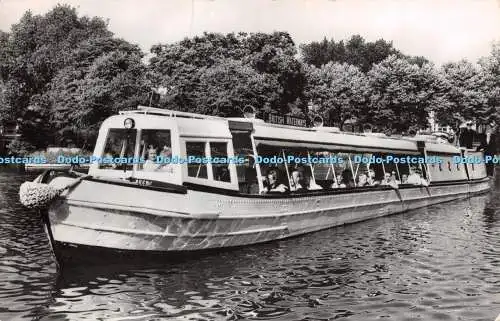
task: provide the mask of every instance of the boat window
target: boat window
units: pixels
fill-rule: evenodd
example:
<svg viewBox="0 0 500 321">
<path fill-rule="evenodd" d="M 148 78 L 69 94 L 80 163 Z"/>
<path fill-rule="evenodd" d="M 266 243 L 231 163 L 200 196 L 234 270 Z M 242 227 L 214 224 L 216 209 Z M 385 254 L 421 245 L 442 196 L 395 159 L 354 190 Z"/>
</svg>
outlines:
<svg viewBox="0 0 500 321">
<path fill-rule="evenodd" d="M 109 130 L 103 154 L 103 161 L 99 165 L 100 170 L 101 169 L 132 170 L 133 166 L 133 160 L 135 149 L 137 129 L 119 129 L 113 128 Z"/>
<path fill-rule="evenodd" d="M 144 163 L 140 164 L 138 170 L 149 171 L 169 172 L 173 172 L 173 166 L 170 162 L 172 156 L 171 139 L 171 135 L 170 130 L 144 129 L 141 131 L 139 155 L 142 160 L 144 160 Z"/>
<path fill-rule="evenodd" d="M 210 153 L 212 160 L 213 179 L 216 181 L 231 182 L 229 169 L 227 161 L 228 156 L 227 149 L 227 142 L 210 142 Z M 226 162 L 223 162 L 225 158 Z"/>
<path fill-rule="evenodd" d="M 319 152 L 311 152 L 311 156 L 320 159 L 331 159 L 332 161 L 313 164 L 312 165 L 312 173 L 316 183 L 324 189 L 329 189 L 335 184 L 338 186 L 339 181 L 338 178 L 343 169 L 339 167 L 338 161 L 333 161 L 333 158 L 337 156 L 336 153 L 332 153 L 325 151 Z"/>
<path fill-rule="evenodd" d="M 245 162 L 241 164 L 236 162 L 236 169 L 240 193 L 258 194 L 259 190 L 255 160 L 252 143 L 249 132 L 236 133 L 232 133 L 233 138 L 232 140 L 233 144 L 234 156 L 243 158 Z"/>
<path fill-rule="evenodd" d="M 287 162 L 283 159 L 285 156 L 285 149 L 273 146 L 259 145 L 258 150 L 258 154 L 261 158 L 261 169 L 264 188 L 265 190 L 269 190 L 268 179 L 269 174 L 273 173 L 273 185 L 278 186 L 280 191 L 286 190 L 289 191 L 290 189 L 290 174 L 289 169 L 287 166 Z"/>
<path fill-rule="evenodd" d="M 186 142 L 186 153 L 188 160 L 188 165 L 187 163 L 188 171 L 188 176 L 198 178 L 208 179 L 207 166 L 204 162 L 204 158 L 206 158 L 205 148 L 206 142 Z"/>
</svg>

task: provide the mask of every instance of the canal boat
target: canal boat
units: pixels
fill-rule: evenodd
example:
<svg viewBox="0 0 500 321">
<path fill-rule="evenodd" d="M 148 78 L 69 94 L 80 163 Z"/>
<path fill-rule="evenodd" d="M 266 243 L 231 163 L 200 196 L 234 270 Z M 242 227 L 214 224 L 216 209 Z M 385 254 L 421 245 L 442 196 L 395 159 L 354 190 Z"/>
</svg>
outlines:
<svg viewBox="0 0 500 321">
<path fill-rule="evenodd" d="M 299 118 L 271 114 L 260 120 L 249 111 L 243 118 L 225 118 L 140 106 L 136 110 L 124 111 L 105 120 L 100 129 L 88 175 L 80 177 L 73 172 L 45 172 L 36 181 L 61 191 L 45 210 L 47 231 L 55 247 L 80 247 L 126 251 L 157 252 L 177 252 L 241 246 L 281 239 L 462 198 L 485 192 L 490 188 L 482 153 L 458 148 L 433 136 L 388 136 L 378 133 L 345 133 L 334 127 L 323 127 L 319 121 L 309 125 Z M 128 159 L 122 163 L 105 159 Z"/>
</svg>

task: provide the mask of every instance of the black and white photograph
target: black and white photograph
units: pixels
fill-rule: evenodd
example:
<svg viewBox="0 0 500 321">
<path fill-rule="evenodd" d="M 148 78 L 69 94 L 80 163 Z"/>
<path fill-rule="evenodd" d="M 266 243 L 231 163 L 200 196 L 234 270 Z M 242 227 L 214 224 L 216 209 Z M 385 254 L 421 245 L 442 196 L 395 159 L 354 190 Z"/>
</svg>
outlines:
<svg viewBox="0 0 500 321">
<path fill-rule="evenodd" d="M 500 321 L 500 178 L 500 54 L 500 0 L 0 0 L 0 321 L 56 320 L 153 321 L 163 320 L 398 321 Z"/>
</svg>

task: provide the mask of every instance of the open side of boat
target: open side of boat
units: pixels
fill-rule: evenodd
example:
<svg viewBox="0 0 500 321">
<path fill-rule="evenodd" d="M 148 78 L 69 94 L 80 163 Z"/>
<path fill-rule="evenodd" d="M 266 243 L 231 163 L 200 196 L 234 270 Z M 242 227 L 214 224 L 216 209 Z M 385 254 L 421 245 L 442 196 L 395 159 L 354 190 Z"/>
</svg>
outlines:
<svg viewBox="0 0 500 321">
<path fill-rule="evenodd" d="M 103 123 L 94 153 L 95 162 L 91 164 L 88 177 L 82 179 L 79 184 L 64 192 L 48 209 L 49 227 L 56 245 L 67 244 L 109 249 L 152 252 L 187 251 L 238 246 L 280 239 L 471 196 L 488 191 L 490 186 L 481 153 L 461 150 L 451 145 L 420 138 L 396 138 L 349 134 L 323 128 L 296 128 L 284 125 L 268 124 L 256 119 L 225 119 L 147 108 L 142 108 L 134 112 L 128 112 L 110 118 Z M 65 173 L 52 177 L 47 172 L 42 180 L 56 189 L 70 184 L 76 179 Z M 282 176 L 273 186 L 283 185 L 284 190 L 274 189 L 267 176 L 271 172 Z M 301 158 L 337 160 L 327 163 L 291 162 Z M 105 161 L 106 156 L 138 160 L 121 164 Z M 282 161 L 272 164 L 256 161 L 260 158 L 281 157 Z M 297 171 L 304 173 L 308 180 L 295 181 Z M 388 157 L 409 162 L 377 162 Z M 233 162 L 213 162 L 216 157 L 237 160 Z M 212 162 L 182 161 L 210 157 Z M 305 188 L 296 189 L 301 183 Z"/>
</svg>

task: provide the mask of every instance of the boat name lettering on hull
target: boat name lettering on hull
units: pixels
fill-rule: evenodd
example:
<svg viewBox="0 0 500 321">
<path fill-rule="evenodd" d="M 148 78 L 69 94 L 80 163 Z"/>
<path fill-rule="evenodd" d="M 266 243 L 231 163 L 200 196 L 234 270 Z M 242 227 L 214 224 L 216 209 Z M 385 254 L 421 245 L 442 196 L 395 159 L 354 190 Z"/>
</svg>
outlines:
<svg viewBox="0 0 500 321">
<path fill-rule="evenodd" d="M 153 184 L 152 181 L 143 179 L 140 179 L 136 180 L 137 184 L 141 186 L 151 186 Z"/>
</svg>

